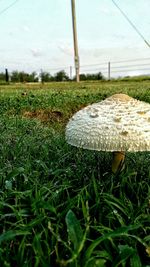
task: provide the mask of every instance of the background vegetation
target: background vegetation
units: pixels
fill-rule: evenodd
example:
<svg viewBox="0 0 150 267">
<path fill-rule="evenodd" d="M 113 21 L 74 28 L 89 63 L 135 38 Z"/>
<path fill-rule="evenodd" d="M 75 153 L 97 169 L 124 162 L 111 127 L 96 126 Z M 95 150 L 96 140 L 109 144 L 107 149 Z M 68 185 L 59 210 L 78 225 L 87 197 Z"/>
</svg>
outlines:
<svg viewBox="0 0 150 267">
<path fill-rule="evenodd" d="M 78 84 L 71 82 L 64 83 L 1 85 L 0 90 L 0 191 L 0 266 L 9 267 L 15 266 L 30 267 L 34 266 L 51 267 L 57 266 L 80 267 L 99 267 L 116 266 L 146 267 L 150 266 L 150 153 L 128 153 L 126 159 L 126 167 L 120 175 L 111 175 L 111 153 L 82 150 L 68 145 L 65 140 L 65 126 L 71 116 L 81 108 L 91 103 L 98 102 L 115 93 L 125 93 L 136 98 L 150 103 L 150 85 L 149 81 L 133 82 L 125 82 L 82 82 Z"/>
<path fill-rule="evenodd" d="M 0 73 L 0 82 L 7 82 L 11 81 L 12 83 L 33 82 L 37 82 L 41 81 L 42 83 L 47 82 L 55 82 L 66 81 L 70 81 L 70 79 L 67 73 L 63 70 L 60 71 L 53 75 L 52 76 L 49 72 L 41 71 L 42 72 L 38 75 L 36 72 L 28 73 L 27 73 L 23 71 L 19 72 L 20 71 L 14 71 L 10 74 L 9 74 L 7 69 L 6 68 L 6 73 Z M 104 78 L 100 71 L 99 73 L 93 74 L 82 74 L 80 75 L 80 79 L 81 81 L 92 80 L 104 80 Z M 75 80 L 75 76 L 74 78 L 71 80 Z"/>
<path fill-rule="evenodd" d="M 37 73 L 35 72 L 29 73 L 22 71 L 17 71 L 17 70 L 10 73 L 6 68 L 5 72 L 1 72 L 0 75 L 0 84 L 4 84 L 9 82 L 14 83 L 30 83 L 43 82 L 41 83 L 47 82 L 54 82 L 75 81 L 76 77 L 74 76 L 73 78 L 68 75 L 64 70 L 61 70 L 56 73 L 52 75 L 51 73 L 44 71 L 39 72 L 41 73 Z M 100 71 L 96 73 L 81 73 L 80 76 L 80 81 L 105 81 L 106 77 Z M 128 76 L 116 78 L 111 78 L 111 80 L 120 81 L 135 81 L 150 80 L 150 75 L 139 75 L 139 76 L 132 77 L 134 76 Z"/>
</svg>

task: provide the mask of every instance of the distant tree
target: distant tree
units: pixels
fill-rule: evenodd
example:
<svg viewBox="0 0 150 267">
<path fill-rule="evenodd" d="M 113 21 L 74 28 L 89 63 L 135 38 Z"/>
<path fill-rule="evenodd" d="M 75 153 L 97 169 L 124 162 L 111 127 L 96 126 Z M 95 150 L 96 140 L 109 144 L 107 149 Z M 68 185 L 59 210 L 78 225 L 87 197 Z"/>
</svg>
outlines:
<svg viewBox="0 0 150 267">
<path fill-rule="evenodd" d="M 28 73 L 27 73 L 23 71 L 13 71 L 11 74 L 11 81 L 14 82 L 38 82 L 38 80 L 39 80 L 36 72 Z M 48 72 L 42 71 L 41 70 L 40 77 L 41 82 L 50 82 L 55 81 L 59 82 L 64 81 L 70 81 L 69 77 L 65 71 L 63 70 L 62 70 L 58 72 L 53 76 Z M 85 73 L 80 74 L 80 79 L 81 81 L 92 80 L 103 80 L 104 78 L 104 77 L 101 72 L 97 72 L 99 73 L 93 73 L 83 74 Z M 0 80 L 1 80 L 5 81 L 5 77 L 6 78 L 4 73 L 0 73 Z M 73 80 L 76 80 L 76 77 L 74 77 Z"/>
<path fill-rule="evenodd" d="M 0 75 L 0 81 L 5 81 L 5 73 L 1 72 Z"/>
<path fill-rule="evenodd" d="M 19 82 L 19 72 L 17 71 L 13 71 L 11 74 L 11 81 L 14 82 Z"/>
<path fill-rule="evenodd" d="M 58 72 L 54 75 L 54 80 L 57 81 L 69 81 L 69 77 L 64 70 L 62 70 Z"/>
<path fill-rule="evenodd" d="M 28 77 L 28 73 L 27 75 L 26 73 L 22 71 L 23 72 L 19 72 L 19 82 L 24 83 L 22 82 L 27 82 Z"/>
<path fill-rule="evenodd" d="M 90 80 L 88 81 L 93 80 L 104 80 L 104 77 L 101 72 L 97 73 L 96 74 L 94 73 L 90 74 L 92 73 L 83 74 L 85 73 L 80 74 L 80 80 L 83 81 Z M 75 76 L 73 80 L 76 80 L 76 76 Z"/>
<path fill-rule="evenodd" d="M 96 74 L 97 76 L 97 80 L 103 80 L 104 78 L 104 77 L 101 72 L 100 72 Z"/>
<path fill-rule="evenodd" d="M 22 82 L 20 83 L 25 82 L 38 82 L 38 78 L 36 72 L 33 72 L 30 74 L 23 71 L 19 72 L 20 71 L 13 71 L 11 75 L 11 81 L 14 82 Z"/>
<path fill-rule="evenodd" d="M 49 82 L 54 80 L 53 76 L 51 76 L 51 74 L 47 72 L 41 71 L 40 76 L 42 84 L 44 82 Z"/>
<path fill-rule="evenodd" d="M 104 79 L 104 78 L 101 72 L 94 74 L 87 74 L 87 80 L 100 80 Z"/>
<path fill-rule="evenodd" d="M 28 82 L 38 82 L 39 80 L 36 72 L 33 72 L 29 74 L 28 78 Z"/>
<path fill-rule="evenodd" d="M 80 80 L 83 81 L 87 80 L 87 78 L 86 74 L 80 74 Z"/>
</svg>

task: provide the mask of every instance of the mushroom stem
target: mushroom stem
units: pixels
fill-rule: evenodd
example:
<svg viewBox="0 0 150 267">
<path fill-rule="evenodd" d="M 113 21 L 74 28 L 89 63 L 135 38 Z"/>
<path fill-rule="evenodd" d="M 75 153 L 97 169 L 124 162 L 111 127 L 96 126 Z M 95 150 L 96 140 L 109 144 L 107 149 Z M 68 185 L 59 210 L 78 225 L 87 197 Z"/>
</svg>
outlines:
<svg viewBox="0 0 150 267">
<path fill-rule="evenodd" d="M 123 168 L 124 164 L 125 154 L 124 152 L 113 152 L 113 156 L 112 167 L 112 171 L 115 175 L 118 171 L 119 173 Z"/>
</svg>

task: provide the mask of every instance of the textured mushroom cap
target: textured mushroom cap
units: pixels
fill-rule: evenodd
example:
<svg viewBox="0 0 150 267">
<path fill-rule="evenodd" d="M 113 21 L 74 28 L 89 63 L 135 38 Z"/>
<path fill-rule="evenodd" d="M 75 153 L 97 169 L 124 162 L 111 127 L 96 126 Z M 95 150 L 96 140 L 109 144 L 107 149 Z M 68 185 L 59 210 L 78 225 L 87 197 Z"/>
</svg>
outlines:
<svg viewBox="0 0 150 267">
<path fill-rule="evenodd" d="M 102 151 L 130 151 L 134 152 L 141 151 L 150 151 L 150 104 L 135 99 L 124 94 L 115 94 L 98 103 L 93 104 L 86 107 L 79 111 L 71 118 L 66 127 L 66 139 L 69 144 L 86 149 Z"/>
</svg>

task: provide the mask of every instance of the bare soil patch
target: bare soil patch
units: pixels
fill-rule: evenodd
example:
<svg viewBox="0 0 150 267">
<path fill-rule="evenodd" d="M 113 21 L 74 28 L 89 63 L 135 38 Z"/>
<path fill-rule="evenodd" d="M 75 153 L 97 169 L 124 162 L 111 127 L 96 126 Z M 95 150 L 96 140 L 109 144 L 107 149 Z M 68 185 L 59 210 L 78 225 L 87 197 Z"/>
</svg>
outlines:
<svg viewBox="0 0 150 267">
<path fill-rule="evenodd" d="M 33 119 L 31 118 L 36 118 L 43 122 L 56 122 L 63 121 L 63 113 L 59 111 L 55 110 L 53 111 L 49 110 L 45 110 L 41 109 L 40 110 L 32 111 L 24 111 L 23 113 L 23 117 L 29 118 Z"/>
</svg>

